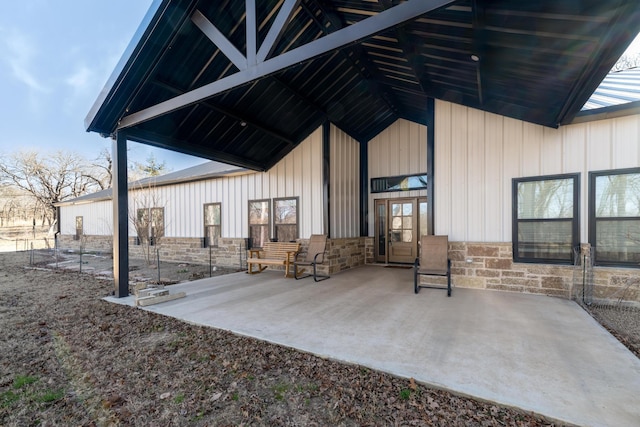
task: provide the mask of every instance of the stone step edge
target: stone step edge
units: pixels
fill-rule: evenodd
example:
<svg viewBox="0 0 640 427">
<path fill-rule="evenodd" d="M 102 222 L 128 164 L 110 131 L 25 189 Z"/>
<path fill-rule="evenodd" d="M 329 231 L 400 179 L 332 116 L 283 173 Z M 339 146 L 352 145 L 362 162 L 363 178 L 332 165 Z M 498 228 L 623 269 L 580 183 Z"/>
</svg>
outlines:
<svg viewBox="0 0 640 427">
<path fill-rule="evenodd" d="M 186 292 L 179 292 L 179 293 L 160 296 L 152 296 L 144 297 L 136 299 L 136 306 L 144 307 L 147 306 L 161 303 L 169 301 L 186 297 Z"/>
</svg>

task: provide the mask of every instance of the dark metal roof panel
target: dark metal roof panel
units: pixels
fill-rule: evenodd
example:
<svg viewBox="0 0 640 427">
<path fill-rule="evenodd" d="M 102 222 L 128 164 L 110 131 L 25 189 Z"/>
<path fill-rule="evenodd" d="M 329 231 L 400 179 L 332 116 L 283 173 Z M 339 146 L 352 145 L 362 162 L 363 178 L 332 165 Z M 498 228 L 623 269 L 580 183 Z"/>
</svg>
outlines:
<svg viewBox="0 0 640 427">
<path fill-rule="evenodd" d="M 418 17 L 322 55 L 299 62 L 255 80 L 248 79 L 240 85 L 126 129 L 131 139 L 254 169 L 267 169 L 292 149 L 327 119 L 359 141 L 366 141 L 399 118 L 425 123 L 427 98 L 436 98 L 551 127 L 569 121 L 579 110 L 640 27 L 640 3 L 620 0 L 520 1 L 458 0 Z M 245 0 L 165 0 L 156 1 L 123 60 L 87 118 L 87 130 L 105 133 L 114 132 L 122 118 L 234 74 L 239 70 L 247 43 Z M 346 0 L 301 0 L 294 5 L 289 20 L 266 59 L 286 53 L 366 19 L 381 16 L 395 6 L 411 4 L 393 0 L 366 1 Z M 285 1 L 281 0 L 256 1 L 257 49 L 263 44 Z M 195 12 L 221 33 L 239 55 L 231 61 L 192 18 Z"/>
</svg>

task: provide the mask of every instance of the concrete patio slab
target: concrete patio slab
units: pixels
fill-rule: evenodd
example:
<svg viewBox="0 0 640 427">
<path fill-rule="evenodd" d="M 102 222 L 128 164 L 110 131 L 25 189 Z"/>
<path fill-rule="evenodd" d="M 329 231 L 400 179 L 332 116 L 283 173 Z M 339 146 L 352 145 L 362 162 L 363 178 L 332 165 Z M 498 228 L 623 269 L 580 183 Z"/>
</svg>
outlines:
<svg viewBox="0 0 640 427">
<path fill-rule="evenodd" d="M 171 292 L 186 292 L 188 297 L 143 309 L 198 324 L 227 330 L 335 359 L 365 366 L 474 397 L 516 407 L 569 423 L 587 426 L 640 426 L 640 361 L 573 301 L 534 295 L 455 288 L 450 299 L 443 290 L 425 289 L 414 296 L 411 270 L 368 266 L 335 275 L 329 280 L 317 284 L 311 279 L 300 280 L 283 279 L 281 273 L 267 271 L 255 276 L 239 273 L 171 286 Z M 110 301 L 133 305 L 133 297 Z"/>
</svg>

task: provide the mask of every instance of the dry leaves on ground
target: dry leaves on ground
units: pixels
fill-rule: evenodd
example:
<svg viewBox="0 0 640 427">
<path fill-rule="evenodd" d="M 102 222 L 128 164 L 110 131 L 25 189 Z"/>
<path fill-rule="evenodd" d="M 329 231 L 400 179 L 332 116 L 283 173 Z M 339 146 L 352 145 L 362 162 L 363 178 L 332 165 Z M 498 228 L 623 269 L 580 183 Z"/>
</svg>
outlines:
<svg viewBox="0 0 640 427">
<path fill-rule="evenodd" d="M 15 254 L 0 254 L 0 425 L 14 426 L 33 425 L 279 425 L 366 426 L 383 425 L 434 426 L 530 426 L 553 425 L 540 418 L 518 411 L 429 388 L 410 379 L 402 379 L 358 366 L 339 363 L 287 348 L 240 336 L 224 331 L 192 325 L 142 310 L 105 302 L 100 298 L 112 292 L 112 284 L 87 275 L 24 269 L 24 259 Z"/>
</svg>

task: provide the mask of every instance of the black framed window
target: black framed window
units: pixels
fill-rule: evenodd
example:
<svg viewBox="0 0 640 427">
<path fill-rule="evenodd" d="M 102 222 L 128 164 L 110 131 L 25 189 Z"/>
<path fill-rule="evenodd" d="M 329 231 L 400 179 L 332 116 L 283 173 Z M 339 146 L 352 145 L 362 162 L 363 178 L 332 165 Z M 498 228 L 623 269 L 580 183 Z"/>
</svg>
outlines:
<svg viewBox="0 0 640 427">
<path fill-rule="evenodd" d="M 513 179 L 512 184 L 513 216 L 512 221 L 513 257 L 515 262 L 572 263 L 574 256 L 574 248 L 579 246 L 579 174 L 564 174 L 551 176 L 520 178 Z"/>
<path fill-rule="evenodd" d="M 149 208 L 141 208 L 136 210 L 136 220 L 135 225 L 137 236 L 137 240 L 138 244 L 146 244 L 149 237 Z"/>
<path fill-rule="evenodd" d="M 136 211 L 136 222 L 135 226 L 138 237 L 138 244 L 143 244 L 147 242 L 152 246 L 158 244 L 159 240 L 165 235 L 164 208 L 160 207 L 154 208 L 141 208 Z"/>
<path fill-rule="evenodd" d="M 83 234 L 83 216 L 76 216 L 75 221 L 75 233 L 74 240 L 80 240 Z"/>
<path fill-rule="evenodd" d="M 251 200 L 248 202 L 249 214 L 249 229 L 250 247 L 257 248 L 262 248 L 265 242 L 269 241 L 270 212 L 269 205 L 269 199 L 265 199 L 263 200 Z"/>
<path fill-rule="evenodd" d="M 274 224 L 274 237 L 277 241 L 284 242 L 296 241 L 299 237 L 298 224 L 298 197 L 292 198 L 278 198 L 273 200 Z"/>
<path fill-rule="evenodd" d="M 221 203 L 210 203 L 204 205 L 204 227 L 206 243 L 206 246 L 218 247 L 218 240 L 221 235 Z"/>
<path fill-rule="evenodd" d="M 589 242 L 595 249 L 595 264 L 600 265 L 635 267 L 640 267 L 640 168 L 589 172 Z"/>
<path fill-rule="evenodd" d="M 159 240 L 163 237 L 165 233 L 164 212 L 164 208 L 150 208 L 150 219 L 151 217 L 150 226 L 150 245 L 154 245 L 158 244 Z"/>
</svg>

